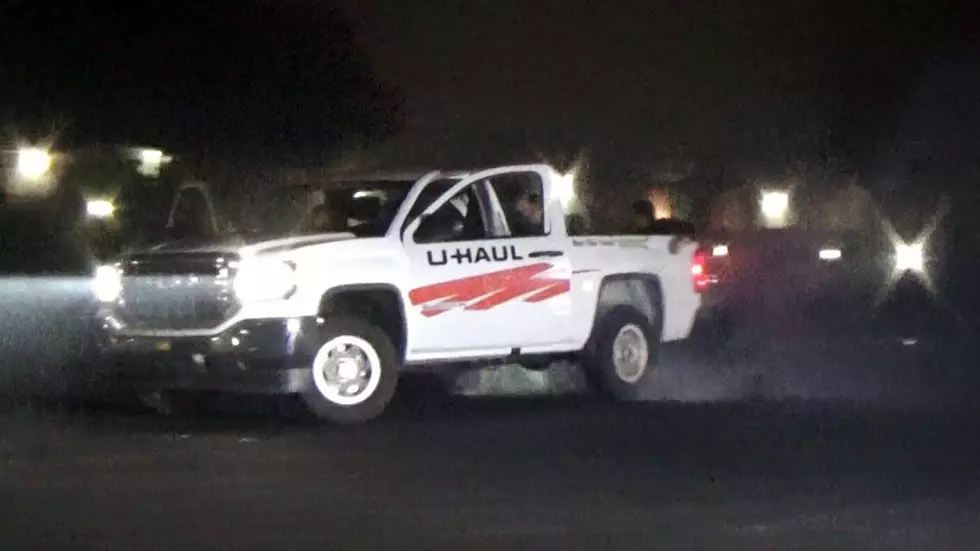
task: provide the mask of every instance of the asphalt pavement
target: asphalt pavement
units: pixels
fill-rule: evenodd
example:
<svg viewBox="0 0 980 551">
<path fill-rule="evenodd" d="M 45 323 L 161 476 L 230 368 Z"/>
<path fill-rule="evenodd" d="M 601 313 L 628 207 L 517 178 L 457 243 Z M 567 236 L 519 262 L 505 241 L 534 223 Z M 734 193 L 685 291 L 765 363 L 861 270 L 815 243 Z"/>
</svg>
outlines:
<svg viewBox="0 0 980 551">
<path fill-rule="evenodd" d="M 483 396 L 442 399 L 416 389 L 375 424 L 342 428 L 317 424 L 290 401 L 213 400 L 193 416 L 169 419 L 125 409 L 16 406 L 0 414 L 0 549 L 170 550 L 179 549 L 301 550 L 306 549 L 592 549 L 975 549 L 980 537 L 980 412 L 971 399 L 980 385 L 973 342 L 964 334 L 898 322 L 909 317 L 891 313 L 882 326 L 870 315 L 816 326 L 787 311 L 745 317 L 729 347 L 712 353 L 680 345 L 667 348 L 642 402 L 612 407 L 579 397 L 575 366 L 558 366 L 543 375 L 511 368 L 474 375 L 459 383 L 462 393 Z M 942 317 L 942 307 L 921 293 L 892 308 Z M 536 395 L 520 398 L 485 397 L 516 393 Z"/>
<path fill-rule="evenodd" d="M 973 549 L 980 536 L 978 418 L 969 411 L 917 411 L 805 401 L 696 404 L 667 403 L 608 408 L 574 400 L 466 400 L 422 413 L 403 407 L 376 424 L 355 428 L 326 427 L 296 418 L 287 421 L 246 414 L 177 419 L 113 412 L 16 411 L 2 418 L 0 549 Z"/>
</svg>

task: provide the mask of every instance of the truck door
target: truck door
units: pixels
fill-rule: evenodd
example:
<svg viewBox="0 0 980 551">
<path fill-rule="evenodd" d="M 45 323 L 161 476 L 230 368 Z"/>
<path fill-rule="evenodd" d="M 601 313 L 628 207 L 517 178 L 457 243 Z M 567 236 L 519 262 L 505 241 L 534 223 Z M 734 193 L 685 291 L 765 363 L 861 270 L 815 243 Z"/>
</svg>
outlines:
<svg viewBox="0 0 980 551">
<path fill-rule="evenodd" d="M 410 265 L 410 286 L 407 298 L 412 332 L 408 359 L 419 360 L 456 353 L 462 356 L 504 355 L 513 349 L 555 346 L 570 341 L 571 292 L 571 265 L 565 250 L 566 240 L 561 223 L 553 229 L 555 198 L 551 197 L 548 167 L 524 166 L 495 169 L 476 174 L 459 182 L 425 208 L 422 215 L 407 224 L 403 239 Z M 518 222 L 517 200 L 529 196 L 537 196 L 541 209 L 540 224 Z M 512 229 L 520 224 L 529 230 L 518 234 Z"/>
</svg>

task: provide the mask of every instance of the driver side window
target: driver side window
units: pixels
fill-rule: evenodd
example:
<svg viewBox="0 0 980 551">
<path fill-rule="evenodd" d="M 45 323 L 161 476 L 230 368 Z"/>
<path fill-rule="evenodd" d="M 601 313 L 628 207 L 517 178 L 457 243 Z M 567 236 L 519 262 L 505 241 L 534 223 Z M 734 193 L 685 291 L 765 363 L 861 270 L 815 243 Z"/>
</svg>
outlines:
<svg viewBox="0 0 980 551">
<path fill-rule="evenodd" d="M 477 240 L 487 238 L 487 226 L 482 210 L 477 187 L 483 183 L 474 183 L 460 192 L 434 212 L 424 218 L 415 233 L 414 238 L 415 242 L 422 244 Z M 423 209 L 428 207 L 428 202 Z"/>
</svg>

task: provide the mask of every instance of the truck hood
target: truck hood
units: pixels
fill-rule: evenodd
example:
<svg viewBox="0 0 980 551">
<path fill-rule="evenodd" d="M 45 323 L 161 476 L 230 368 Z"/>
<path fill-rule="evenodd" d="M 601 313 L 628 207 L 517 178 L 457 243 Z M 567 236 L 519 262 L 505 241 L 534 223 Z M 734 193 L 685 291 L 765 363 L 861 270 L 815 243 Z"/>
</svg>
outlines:
<svg viewBox="0 0 980 551">
<path fill-rule="evenodd" d="M 209 252 L 220 253 L 236 253 L 249 255 L 279 252 L 299 247 L 349 239 L 355 239 L 355 235 L 351 233 L 325 233 L 321 234 L 285 237 L 272 239 L 237 235 L 225 236 L 207 240 L 191 239 L 173 241 L 152 247 L 148 252 L 155 253 L 205 253 Z"/>
</svg>

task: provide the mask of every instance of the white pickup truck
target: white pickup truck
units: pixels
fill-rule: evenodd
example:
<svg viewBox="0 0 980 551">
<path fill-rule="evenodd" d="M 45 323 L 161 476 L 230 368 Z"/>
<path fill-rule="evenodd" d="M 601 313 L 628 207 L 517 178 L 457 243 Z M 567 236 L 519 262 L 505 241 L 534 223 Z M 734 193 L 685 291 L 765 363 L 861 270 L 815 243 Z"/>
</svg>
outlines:
<svg viewBox="0 0 980 551">
<path fill-rule="evenodd" d="M 148 395 L 175 390 L 215 390 L 248 393 L 299 393 L 313 412 L 329 422 L 361 423 L 382 413 L 395 392 L 400 373 L 409 370 L 454 369 L 497 361 L 542 366 L 555 359 L 580 359 L 595 389 L 616 399 L 631 399 L 657 364 L 659 343 L 687 338 L 701 303 L 695 243 L 666 236 L 568 236 L 565 227 L 565 213 L 555 191 L 556 173 L 547 165 L 520 165 L 478 171 L 346 178 L 286 190 L 287 199 L 266 202 L 251 222 L 242 222 L 231 237 L 207 231 L 121 258 L 99 270 L 94 287 L 101 304 L 101 357 L 110 373 Z M 513 206 L 529 195 L 541 218 Z"/>
</svg>

